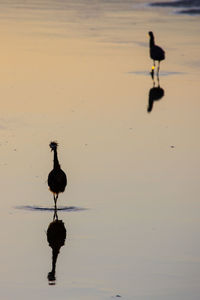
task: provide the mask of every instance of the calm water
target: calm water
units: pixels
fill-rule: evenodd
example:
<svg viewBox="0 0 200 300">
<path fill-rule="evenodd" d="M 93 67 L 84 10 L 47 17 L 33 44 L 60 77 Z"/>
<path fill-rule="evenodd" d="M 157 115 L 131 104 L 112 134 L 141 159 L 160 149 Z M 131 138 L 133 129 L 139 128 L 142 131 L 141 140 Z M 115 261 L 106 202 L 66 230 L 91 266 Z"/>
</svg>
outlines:
<svg viewBox="0 0 200 300">
<path fill-rule="evenodd" d="M 0 281 L 1 299 L 70 299 L 103 300 L 116 298 L 146 300 L 199 299 L 200 289 L 200 244 L 199 240 L 200 224 L 199 212 L 200 144 L 198 135 L 200 128 L 199 111 L 200 41 L 199 16 L 176 15 L 170 7 L 148 7 L 144 1 L 91 1 L 87 0 L 77 1 L 20 1 L 10 0 L 0 2 L 1 67 L 0 72 L 1 100 L 0 125 L 1 176 L 0 249 Z M 51 139 L 59 142 L 58 153 L 60 162 L 68 177 L 68 187 L 58 200 L 58 218 L 63 221 L 67 232 L 65 245 L 60 248 L 56 268 L 56 283 L 53 287 L 48 284 L 47 276 L 51 269 L 52 251 L 47 241 L 47 229 L 53 218 L 53 197 L 47 187 L 47 177 L 53 166 L 53 154 L 48 146 Z M 156 42 L 166 50 L 166 60 L 161 63 L 160 86 L 163 90 L 163 96 L 159 101 L 155 101 L 151 113 L 147 112 L 150 89 L 154 86 L 149 74 L 152 64 L 149 55 L 147 33 L 151 29 L 155 34 Z"/>
</svg>

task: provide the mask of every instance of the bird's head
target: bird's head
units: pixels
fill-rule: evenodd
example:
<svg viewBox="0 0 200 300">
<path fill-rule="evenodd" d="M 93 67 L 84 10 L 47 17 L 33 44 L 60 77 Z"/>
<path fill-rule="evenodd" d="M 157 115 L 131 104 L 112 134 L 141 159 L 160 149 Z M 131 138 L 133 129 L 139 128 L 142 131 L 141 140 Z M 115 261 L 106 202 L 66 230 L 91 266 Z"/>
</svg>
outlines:
<svg viewBox="0 0 200 300">
<path fill-rule="evenodd" d="M 52 151 L 56 149 L 57 149 L 58 143 L 54 141 L 52 141 L 52 143 L 51 141 L 49 145 L 51 149 L 51 151 Z"/>
<path fill-rule="evenodd" d="M 148 33 L 151 38 L 155 37 L 154 36 L 152 31 L 149 31 Z"/>
</svg>

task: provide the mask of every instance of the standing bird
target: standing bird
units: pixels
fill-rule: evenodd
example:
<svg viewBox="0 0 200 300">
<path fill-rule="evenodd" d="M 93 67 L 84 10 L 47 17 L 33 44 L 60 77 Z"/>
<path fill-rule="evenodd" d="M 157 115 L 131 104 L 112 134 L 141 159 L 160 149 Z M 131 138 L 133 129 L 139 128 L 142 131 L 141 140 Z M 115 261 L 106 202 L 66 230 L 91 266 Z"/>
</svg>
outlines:
<svg viewBox="0 0 200 300">
<path fill-rule="evenodd" d="M 57 142 L 51 142 L 49 145 L 51 149 L 54 153 L 54 159 L 53 170 L 49 173 L 48 178 L 48 185 L 50 190 L 54 195 L 54 200 L 55 206 L 56 208 L 56 203 L 60 192 L 64 192 L 65 188 L 67 184 L 67 178 L 65 173 L 61 168 L 58 159 L 57 153 L 57 149 L 58 145 Z"/>
<path fill-rule="evenodd" d="M 158 61 L 157 74 L 158 77 L 159 73 L 160 65 L 160 61 L 161 61 L 165 59 L 165 51 L 160 47 L 156 45 L 155 44 L 154 36 L 153 32 L 150 31 L 149 33 L 150 39 L 149 45 L 150 47 L 150 56 L 152 60 L 153 58 L 153 65 L 151 73 L 152 77 L 153 78 L 155 66 L 155 61 Z"/>
</svg>

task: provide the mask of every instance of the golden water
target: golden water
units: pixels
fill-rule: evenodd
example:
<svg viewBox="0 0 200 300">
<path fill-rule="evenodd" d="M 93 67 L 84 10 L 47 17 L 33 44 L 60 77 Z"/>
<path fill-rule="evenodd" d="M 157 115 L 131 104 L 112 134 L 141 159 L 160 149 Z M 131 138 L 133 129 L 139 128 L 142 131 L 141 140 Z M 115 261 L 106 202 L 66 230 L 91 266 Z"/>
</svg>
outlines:
<svg viewBox="0 0 200 300">
<path fill-rule="evenodd" d="M 169 9 L 150 8 L 130 1 L 121 2 L 81 1 L 37 1 L 27 3 L 22 1 L 2 1 L 0 5 L 0 35 L 1 43 L 0 70 L 1 110 L 0 114 L 1 192 L 0 234 L 1 246 L 0 265 L 1 299 L 110 299 L 120 294 L 125 299 L 198 299 L 200 274 L 199 211 L 199 161 L 200 144 L 199 139 L 199 81 L 200 69 L 199 56 L 200 50 L 199 17 L 174 15 Z M 48 286 L 47 275 L 51 268 L 51 250 L 48 245 L 46 232 L 54 212 L 47 210 L 53 206 L 53 197 L 47 186 L 47 176 L 52 168 L 53 158 L 48 145 L 51 140 L 57 140 L 59 144 L 58 153 L 60 162 L 68 177 L 68 185 L 64 194 L 59 196 L 58 207 L 72 206 L 81 210 L 58 211 L 58 218 L 64 221 L 67 231 L 67 237 L 58 257 L 56 269 L 56 286 Z M 166 50 L 166 60 L 161 63 L 160 85 L 166 93 L 160 101 L 155 102 L 151 113 L 147 113 L 149 90 L 154 86 L 149 74 L 152 64 L 149 55 L 147 34 L 149 30 L 154 31 L 157 43 Z"/>
</svg>

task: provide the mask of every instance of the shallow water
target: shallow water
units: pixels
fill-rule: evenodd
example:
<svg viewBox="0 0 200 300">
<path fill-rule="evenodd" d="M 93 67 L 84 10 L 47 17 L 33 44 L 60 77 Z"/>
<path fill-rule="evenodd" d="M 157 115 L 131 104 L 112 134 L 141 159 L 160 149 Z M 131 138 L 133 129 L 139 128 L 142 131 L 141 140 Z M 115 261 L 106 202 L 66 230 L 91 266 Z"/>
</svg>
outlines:
<svg viewBox="0 0 200 300">
<path fill-rule="evenodd" d="M 167 1 L 155 2 L 151 3 L 152 6 L 169 7 L 171 7 L 176 8 L 175 12 L 182 14 L 186 14 L 195 15 L 200 14 L 200 0 L 179 0 L 175 1 Z"/>
<path fill-rule="evenodd" d="M 199 299 L 200 262 L 199 221 L 199 157 L 200 145 L 198 134 L 200 128 L 199 113 L 200 38 L 198 16 L 173 15 L 170 8 L 150 7 L 139 1 L 68 1 L 0 1 L 1 68 L 0 72 L 1 86 L 0 140 L 1 161 L 1 190 L 0 237 L 1 241 L 0 272 L 1 299 L 111 299 L 115 298 L 155 300 L 176 299 Z M 49 286 L 47 276 L 51 268 L 52 251 L 47 241 L 47 229 L 53 218 L 53 196 L 48 189 L 47 177 L 53 166 L 53 156 L 48 143 L 53 140 L 59 141 L 58 154 L 61 165 L 68 177 L 68 185 L 65 192 L 58 198 L 58 218 L 64 222 L 67 233 L 65 245 L 61 247 L 56 266 L 56 285 Z M 166 50 L 166 60 L 161 62 L 160 86 L 164 91 L 163 98 L 154 102 L 152 111 L 148 114 L 149 91 L 154 86 L 149 74 L 152 64 L 149 55 L 147 33 L 150 29 L 155 33 L 157 43 Z"/>
</svg>

